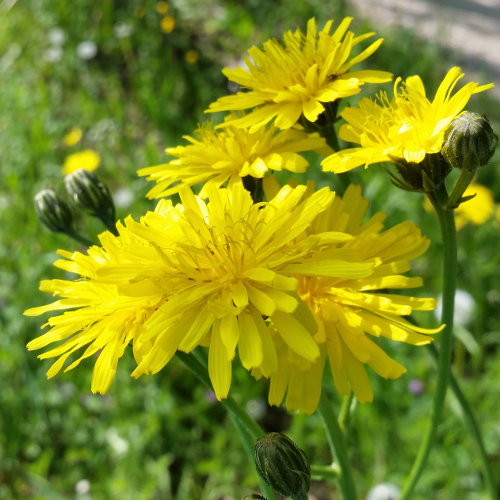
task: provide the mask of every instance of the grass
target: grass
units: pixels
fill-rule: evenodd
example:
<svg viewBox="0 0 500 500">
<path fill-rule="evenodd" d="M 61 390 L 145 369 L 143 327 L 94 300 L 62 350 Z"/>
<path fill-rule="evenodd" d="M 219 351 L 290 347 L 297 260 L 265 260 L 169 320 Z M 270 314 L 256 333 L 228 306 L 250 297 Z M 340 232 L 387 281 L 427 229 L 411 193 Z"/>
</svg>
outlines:
<svg viewBox="0 0 500 500">
<path fill-rule="evenodd" d="M 3 2 L 0 6 L 0 175 L 0 378 L 0 499 L 204 499 L 240 498 L 256 489 L 257 480 L 220 405 L 175 361 L 159 374 L 136 381 L 129 378 L 133 359 L 126 357 L 108 396 L 90 395 L 91 362 L 48 382 L 44 375 L 49 365 L 25 350 L 25 343 L 36 336 L 42 320 L 22 317 L 23 309 L 46 303 L 47 297 L 35 290 L 40 279 L 62 276 L 52 265 L 57 248 L 76 249 L 76 245 L 61 235 L 50 234 L 36 219 L 31 198 L 43 187 L 62 189 L 61 165 L 68 154 L 88 148 L 99 152 L 102 164 L 97 172 L 117 197 L 129 193 L 135 201 L 118 206 L 118 217 L 139 216 L 154 205 L 143 197 L 149 186 L 134 174 L 138 168 L 164 161 L 164 147 L 179 144 L 181 135 L 193 131 L 207 105 L 227 90 L 220 68 L 238 61 L 247 47 L 300 24 L 314 14 L 320 21 L 343 14 L 313 1 L 275 2 L 272 10 L 263 0 L 240 2 L 171 1 L 169 12 L 161 14 L 157 2 L 91 2 L 87 0 L 42 2 Z M 352 419 L 349 444 L 359 490 L 363 493 L 379 482 L 401 483 L 411 463 L 427 419 L 435 374 L 435 363 L 426 351 L 388 344 L 384 347 L 409 368 L 408 374 L 393 382 L 372 377 L 376 398 L 373 405 L 358 405 Z M 487 448 L 496 470 L 500 469 L 499 413 L 496 402 L 500 375 L 499 272 L 497 246 L 499 222 L 494 219 L 480 227 L 467 226 L 459 232 L 460 288 L 470 290 L 477 308 L 466 330 L 476 342 L 460 348 L 454 367 L 484 429 Z M 420 487 L 421 498 L 485 500 L 474 443 L 464 432 L 459 407 L 450 395 L 439 434 L 440 445 L 434 451 Z M 434 216 L 423 209 L 421 196 L 387 188 L 387 178 L 374 168 L 367 172 L 365 193 L 377 208 L 388 212 L 391 224 L 410 218 L 434 241 L 425 258 L 415 263 L 417 272 L 426 278 L 425 293 L 434 295 L 440 284 L 435 265 L 441 249 Z M 292 416 L 265 405 L 266 387 L 236 369 L 232 395 L 256 414 L 268 430 L 285 430 L 319 465 L 328 462 L 328 452 L 318 417 Z M 369 65 L 406 75 L 418 72 L 431 87 L 439 81 L 450 63 L 437 48 L 426 46 L 407 32 L 385 34 L 386 41 Z M 57 61 L 49 61 L 52 29 L 63 28 L 66 38 Z M 493 162 L 479 173 L 479 180 L 500 195 Z M 97 55 L 85 61 L 77 56 L 77 45 L 86 39 L 97 43 Z M 76 125 L 84 131 L 81 143 L 67 147 L 62 138 Z M 473 98 L 475 111 L 495 109 L 485 95 Z M 407 388 L 413 378 L 423 382 L 423 394 L 414 396 Z M 176 26 L 170 34 L 162 32 L 161 19 L 171 15 Z M 83 220 L 78 223 L 91 235 L 103 229 L 96 223 Z M 185 61 L 189 50 L 199 58 L 193 63 Z M 334 485 L 324 498 L 336 498 Z M 329 180 L 319 173 L 315 174 L 322 183 Z"/>
</svg>

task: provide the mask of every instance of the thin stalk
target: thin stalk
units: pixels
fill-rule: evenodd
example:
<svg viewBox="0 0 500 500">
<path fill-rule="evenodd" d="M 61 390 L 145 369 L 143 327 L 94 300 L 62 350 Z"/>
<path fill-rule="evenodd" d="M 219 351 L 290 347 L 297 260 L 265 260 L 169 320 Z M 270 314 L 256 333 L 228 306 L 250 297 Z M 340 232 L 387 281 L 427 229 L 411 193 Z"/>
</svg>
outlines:
<svg viewBox="0 0 500 500">
<path fill-rule="evenodd" d="M 453 210 L 444 208 L 448 198 L 444 184 L 434 196 L 429 196 L 438 216 L 443 242 L 443 258 L 442 313 L 441 322 L 446 325 L 440 335 L 438 363 L 438 371 L 437 384 L 434 396 L 431 418 L 427 431 L 422 441 L 411 470 L 408 476 L 399 500 L 407 500 L 412 498 L 412 493 L 426 465 L 432 447 L 435 441 L 437 428 L 441 420 L 443 407 L 450 376 L 450 368 L 453 344 L 453 329 L 454 301 L 456 286 L 457 258 L 456 230 Z"/>
<path fill-rule="evenodd" d="M 95 245 L 92 241 L 77 233 L 76 232 L 71 230 L 71 231 L 64 232 L 65 235 L 71 238 L 81 244 L 88 247 Z"/>
<path fill-rule="evenodd" d="M 327 466 L 319 465 L 311 465 L 311 474 L 313 478 L 318 479 L 333 479 L 337 480 L 340 475 L 340 469 L 336 463 L 331 463 L 333 464 Z"/>
<path fill-rule="evenodd" d="M 252 438 L 256 440 L 263 436 L 265 432 L 248 414 L 230 395 L 229 397 L 221 401 L 221 404 L 233 415 L 237 418 L 247 431 Z M 201 353 L 195 351 L 189 354 L 178 351 L 177 355 L 181 360 L 204 384 L 207 388 L 212 389 L 212 385 L 208 375 L 208 371 L 204 362 L 201 358 Z"/>
<path fill-rule="evenodd" d="M 230 395 L 229 397 L 220 402 L 228 412 L 234 422 L 244 449 L 252 464 L 255 464 L 254 455 L 253 451 L 256 440 L 263 436 L 265 432 Z M 186 367 L 190 369 L 207 388 L 212 389 L 212 385 L 209 379 L 206 360 L 200 352 L 195 351 L 189 354 L 178 351 L 177 355 Z M 259 481 L 262 491 L 268 500 L 275 500 L 275 496 L 273 492 L 259 475 Z"/>
<path fill-rule="evenodd" d="M 343 500 L 356 500 L 356 491 L 347 452 L 345 437 L 338 423 L 337 417 L 333 411 L 331 404 L 326 395 L 326 391 L 323 390 L 318 409 L 318 411 L 323 420 L 326 432 L 327 438 L 332 454 L 336 459 L 340 469 L 339 484 L 342 494 Z"/>
<path fill-rule="evenodd" d="M 350 414 L 352 404 L 354 396 L 353 392 L 351 390 L 348 395 L 343 397 L 342 405 L 339 414 L 338 419 L 339 425 L 342 431 L 346 432 L 349 424 Z"/>
<path fill-rule="evenodd" d="M 480 428 L 473 411 L 463 393 L 458 382 L 452 374 L 450 374 L 450 386 L 461 407 L 463 414 L 465 423 L 470 433 L 476 442 L 483 467 L 483 472 L 485 477 L 485 481 L 491 500 L 498 500 L 498 496 L 493 473 Z M 431 343 L 428 347 L 434 358 L 438 359 L 439 355 L 435 346 Z"/>
<path fill-rule="evenodd" d="M 459 204 L 462 197 L 465 191 L 474 177 L 476 172 L 475 170 L 462 169 L 459 177 L 449 197 L 446 207 L 452 209 L 456 208 Z"/>
</svg>

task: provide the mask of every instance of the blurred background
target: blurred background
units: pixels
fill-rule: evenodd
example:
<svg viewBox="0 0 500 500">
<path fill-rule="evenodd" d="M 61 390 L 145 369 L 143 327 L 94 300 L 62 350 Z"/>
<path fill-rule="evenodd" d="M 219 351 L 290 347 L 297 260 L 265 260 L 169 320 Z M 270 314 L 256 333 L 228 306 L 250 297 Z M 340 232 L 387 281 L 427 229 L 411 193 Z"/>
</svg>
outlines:
<svg viewBox="0 0 500 500">
<path fill-rule="evenodd" d="M 51 266 L 57 248 L 78 249 L 78 244 L 41 226 L 33 209 L 33 196 L 44 187 L 63 191 L 63 170 L 86 161 L 111 188 L 120 219 L 131 213 L 136 218 L 155 205 L 145 199 L 148 183 L 134 174 L 138 168 L 165 162 L 164 147 L 178 145 L 199 123 L 208 104 L 230 90 L 221 68 L 239 64 L 247 48 L 297 27 L 305 28 L 307 19 L 315 15 L 319 24 L 348 15 L 355 15 L 354 31 L 377 31 L 386 41 L 365 66 L 405 76 L 419 73 L 432 94 L 450 66 L 461 65 L 466 71 L 465 81 L 499 82 L 499 9 L 497 0 L 448 2 L 383 0 L 374 9 L 370 0 L 320 1 L 212 0 L 128 1 L 4 0 L 0 2 L 0 392 L 0 499 L 231 500 L 258 491 L 256 474 L 248 464 L 220 403 L 174 360 L 159 375 L 134 380 L 129 377 L 133 364 L 130 353 L 122 361 L 110 392 L 105 397 L 90 394 L 91 361 L 48 382 L 44 374 L 51 364 L 26 351 L 25 344 L 39 334 L 43 318 L 23 318 L 22 310 L 51 300 L 37 289 L 39 281 L 64 274 Z M 478 206 L 486 215 L 478 221 L 465 217 L 459 233 L 461 288 L 454 369 L 483 426 L 488 453 L 497 472 L 500 468 L 500 347 L 500 285 L 498 155 L 479 173 Z M 400 485 L 413 459 L 427 421 L 436 370 L 427 350 L 388 344 L 383 347 L 409 368 L 408 373 L 396 382 L 372 377 L 376 397 L 374 404 L 357 406 L 349 442 L 361 498 L 376 484 L 386 482 Z M 457 402 L 450 395 L 439 434 L 440 445 L 434 450 L 419 489 L 422 499 L 486 500 L 475 445 L 465 431 Z M 373 210 L 384 209 L 391 224 L 407 219 L 420 225 L 433 242 L 425 257 L 415 262 L 415 272 L 426 279 L 421 295 L 438 294 L 440 238 L 434 216 L 424 209 L 421 196 L 389 188 L 383 169 L 371 168 L 363 178 L 365 195 L 373 201 Z M 291 416 L 266 404 L 266 385 L 252 380 L 242 371 L 235 370 L 232 393 L 267 430 L 287 432 L 309 455 L 314 464 L 327 464 L 330 458 L 318 417 Z M 498 135 L 500 115 L 497 90 L 474 96 L 468 110 L 487 113 Z M 315 484 L 310 498 L 321 500 L 338 498 L 334 485 Z M 91 236 L 103 229 L 94 220 L 82 219 L 78 225 Z M 330 181 L 315 165 L 309 174 L 323 184 Z M 425 324 L 435 324 L 435 318 L 430 313 L 418 319 Z"/>
</svg>

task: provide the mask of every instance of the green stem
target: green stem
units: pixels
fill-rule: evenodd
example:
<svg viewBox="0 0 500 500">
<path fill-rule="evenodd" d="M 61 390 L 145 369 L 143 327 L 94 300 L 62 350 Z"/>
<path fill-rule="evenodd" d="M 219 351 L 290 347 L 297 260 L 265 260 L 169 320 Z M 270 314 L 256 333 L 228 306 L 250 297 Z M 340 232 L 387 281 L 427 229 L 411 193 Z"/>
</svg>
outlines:
<svg viewBox="0 0 500 500">
<path fill-rule="evenodd" d="M 333 464 L 327 466 L 319 465 L 311 465 L 311 474 L 313 478 L 326 479 L 333 479 L 337 480 L 340 475 L 340 469 L 336 463 L 331 463 Z"/>
<path fill-rule="evenodd" d="M 476 172 L 466 169 L 462 169 L 455 185 L 449 197 L 446 207 L 453 209 L 457 207 L 460 203 L 462 196 L 467 188 L 474 177 Z"/>
<path fill-rule="evenodd" d="M 80 235 L 74 231 L 68 231 L 63 233 L 65 234 L 65 235 L 71 238 L 81 244 L 88 247 L 95 245 L 95 243 L 88 239 L 83 236 Z"/>
<path fill-rule="evenodd" d="M 323 390 L 318 409 L 318 411 L 322 418 L 324 423 L 328 442 L 333 456 L 336 458 L 340 471 L 339 483 L 342 494 L 344 500 L 356 500 L 356 491 L 347 452 L 345 437 L 338 423 L 337 417 L 333 411 L 331 404 L 326 395 L 326 391 Z"/>
<path fill-rule="evenodd" d="M 348 395 L 343 398 L 342 404 L 338 419 L 339 425 L 342 431 L 346 433 L 349 423 L 351 406 L 353 401 L 354 395 L 351 390 Z"/>
<path fill-rule="evenodd" d="M 493 473 L 488 455 L 484 443 L 480 427 L 472 410 L 460 387 L 459 383 L 451 373 L 450 375 L 450 386 L 462 409 L 465 423 L 470 433 L 476 442 L 483 467 L 483 471 L 485 478 L 486 486 L 488 490 L 491 500 L 497 500 L 498 496 Z M 434 357 L 438 359 L 439 356 L 438 351 L 432 343 L 428 347 Z"/>
<path fill-rule="evenodd" d="M 264 431 L 246 412 L 231 396 L 221 401 L 221 402 L 231 417 L 239 434 L 244 449 L 252 464 L 254 464 L 254 449 L 255 441 L 264 435 Z M 206 356 L 203 356 L 201 352 L 195 351 L 189 354 L 178 351 L 177 356 L 183 363 L 186 367 L 190 369 L 207 388 L 212 389 L 212 385 L 208 375 Z M 273 492 L 259 475 L 259 480 L 262 491 L 268 500 L 274 500 L 275 496 Z"/>
<path fill-rule="evenodd" d="M 450 376 L 450 370 L 453 342 L 453 329 L 454 301 L 456 286 L 457 258 L 456 231 L 453 210 L 443 208 L 448 200 L 444 184 L 439 190 L 429 196 L 438 216 L 443 242 L 443 258 L 442 315 L 441 319 L 446 328 L 440 333 L 440 343 L 438 361 L 438 371 L 437 384 L 434 396 L 431 418 L 427 431 L 421 444 L 411 470 L 408 476 L 399 500 L 406 500 L 412 498 L 412 493 L 424 469 L 436 437 L 437 427 L 441 420 L 443 407 Z"/>
</svg>

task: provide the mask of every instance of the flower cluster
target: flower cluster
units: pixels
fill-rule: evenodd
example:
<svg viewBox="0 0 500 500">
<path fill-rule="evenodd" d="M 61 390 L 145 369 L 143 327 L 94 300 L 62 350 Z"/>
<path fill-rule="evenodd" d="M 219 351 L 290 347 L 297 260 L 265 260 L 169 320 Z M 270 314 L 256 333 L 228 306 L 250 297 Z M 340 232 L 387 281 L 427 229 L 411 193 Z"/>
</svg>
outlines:
<svg viewBox="0 0 500 500">
<path fill-rule="evenodd" d="M 209 188 L 209 202 L 205 202 L 186 187 L 180 191 L 182 203 L 175 206 L 164 199 L 137 223 L 130 217 L 117 226 L 119 236 L 106 232 L 100 236 L 101 247 L 90 247 L 88 254 L 60 252 L 66 259 L 55 263 L 58 267 L 79 274 L 79 281 L 54 280 L 42 282 L 41 289 L 61 298 L 54 303 L 26 311 L 28 315 L 67 310 L 48 320 L 49 331 L 28 344 L 29 349 L 39 349 L 60 340 L 64 342 L 40 356 L 44 358 L 57 357 L 47 375 L 54 376 L 72 353 L 85 347 L 83 354 L 65 369 L 73 369 L 83 359 L 98 353 L 92 384 L 93 392 L 106 392 L 115 374 L 117 362 L 130 342 L 138 365 L 132 376 L 159 372 L 177 351 L 190 352 L 198 346 L 208 346 L 209 374 L 218 399 L 226 397 L 230 388 L 232 362 L 237 350 L 241 365 L 261 376 L 271 378 L 270 402 L 277 404 L 288 384 L 290 407 L 309 412 L 315 410 L 326 348 L 333 359 L 335 379 L 341 393 L 352 387 L 361 400 L 371 399 L 362 364 L 367 363 L 383 376 L 394 377 L 405 371 L 365 337 L 366 333 L 419 344 L 429 342 L 416 328 L 399 317 L 417 309 L 434 308 L 432 299 L 399 298 L 375 292 L 382 288 L 407 288 L 420 285 L 419 279 L 397 275 L 409 269 L 408 260 L 424 251 L 429 242 L 409 223 L 380 234 L 382 215 L 378 214 L 364 224 L 360 221 L 367 204 L 361 197 L 359 188 L 350 188 L 343 201 L 326 188 L 311 193 L 303 186 L 281 188 L 268 202 L 254 203 L 241 183 L 219 189 Z M 295 380 L 287 378 L 302 371 L 305 375 Z M 299 366 L 299 372 L 292 371 L 290 364 Z"/>
<path fill-rule="evenodd" d="M 178 351 L 189 353 L 198 348 L 208 350 L 208 373 L 218 400 L 228 397 L 235 358 L 257 378 L 269 379 L 269 403 L 310 414 L 318 405 L 327 359 L 338 393 L 353 393 L 362 403 L 374 399 L 366 367 L 385 378 L 398 378 L 406 369 L 383 351 L 376 339 L 380 337 L 419 346 L 430 342 L 439 329 L 423 329 L 407 319 L 412 312 L 434 310 L 435 300 L 398 294 L 394 291 L 420 287 L 423 279 L 406 275 L 413 260 L 423 254 L 430 242 L 409 221 L 390 227 L 384 226 L 385 214 L 378 212 L 368 217 L 368 203 L 358 186 L 349 186 L 342 195 L 325 188 L 316 190 L 314 184 L 280 186 L 273 172 L 304 173 L 310 162 L 301 153 L 313 152 L 328 156 L 323 162 L 323 169 L 339 173 L 364 163 L 402 160 L 416 165 L 430 154 L 439 154 L 449 125 L 462 111 L 471 95 L 492 86 L 469 83 L 452 96 L 452 90 L 462 75 L 457 67 L 451 69 L 431 102 L 418 75 L 395 82 L 393 100 L 382 93 L 378 102 L 363 98 L 358 107 L 348 107 L 340 114 L 348 122 L 340 128 L 341 139 L 359 143 L 361 148 L 332 152 L 324 137 L 333 132 L 331 119 L 324 128 L 321 116 L 335 112 L 339 99 L 359 93 L 361 85 L 390 81 L 389 72 L 350 69 L 373 53 L 381 44 L 381 38 L 353 57 L 351 49 L 375 34 L 355 35 L 348 29 L 352 19 L 346 17 L 331 34 L 332 20 L 319 33 L 314 18 L 308 22 L 306 34 L 299 30 L 285 34 L 282 45 L 274 39 L 250 50 L 245 69 L 223 70 L 228 77 L 248 90 L 213 102 L 208 111 L 232 111 L 220 125 L 205 124 L 185 139 L 189 144 L 166 149 L 174 159 L 165 164 L 141 169 L 139 174 L 156 183 L 147 196 L 161 199 L 156 208 L 137 221 L 130 217 L 116 224 L 116 234 L 107 231 L 99 236 L 100 246 L 91 246 L 86 253 L 61 251 L 56 266 L 80 276 L 75 280 L 42 280 L 41 289 L 59 298 L 53 303 L 26 311 L 27 316 L 59 311 L 47 321 L 48 331 L 28 344 L 30 350 L 57 344 L 39 357 L 56 359 L 47 374 L 51 378 L 63 368 L 71 370 L 87 357 L 96 357 L 91 391 L 103 393 L 109 389 L 120 358 L 131 344 L 136 362 L 133 377 L 159 372 Z M 259 183 L 262 197 L 248 191 L 248 177 Z M 164 198 L 179 193 L 180 204 Z M 314 122 L 319 133 L 307 133 Z"/>
</svg>

